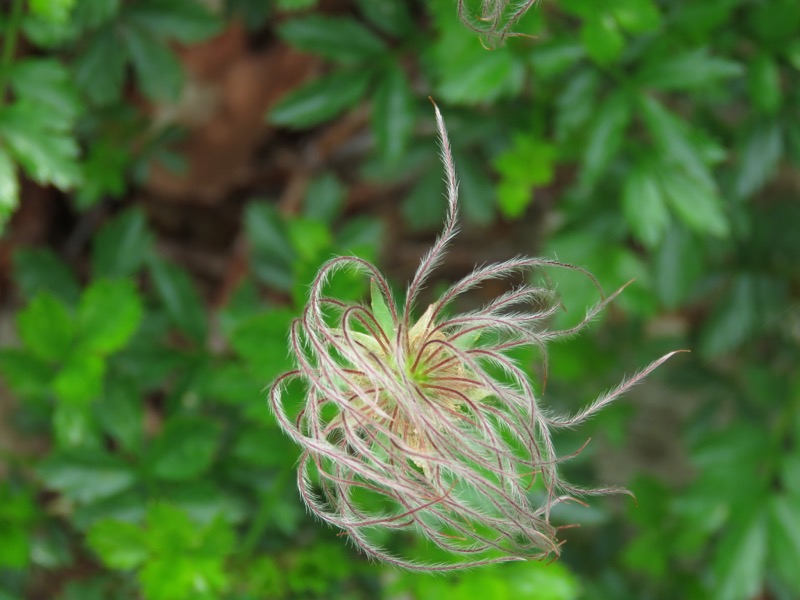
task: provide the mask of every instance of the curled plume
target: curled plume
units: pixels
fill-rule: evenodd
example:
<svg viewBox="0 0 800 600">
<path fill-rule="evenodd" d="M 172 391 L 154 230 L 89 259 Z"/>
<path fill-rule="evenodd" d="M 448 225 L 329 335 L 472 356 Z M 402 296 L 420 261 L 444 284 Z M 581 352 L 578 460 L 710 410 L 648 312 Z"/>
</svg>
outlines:
<svg viewBox="0 0 800 600">
<path fill-rule="evenodd" d="M 476 15 L 472 14 L 467 6 L 467 0 L 458 0 L 457 9 L 459 18 L 469 28 L 485 36 L 489 49 L 503 43 L 507 37 L 522 35 L 511 31 L 514 26 L 535 4 L 537 0 L 519 0 L 515 2 L 508 0 L 481 0 L 480 13 Z"/>
<path fill-rule="evenodd" d="M 308 304 L 291 326 L 290 345 L 297 367 L 273 382 L 268 397 L 281 428 L 303 449 L 298 468 L 298 486 L 306 506 L 318 517 L 343 530 L 356 545 L 372 558 L 408 569 L 438 571 L 559 554 L 560 542 L 549 518 L 552 507 L 571 498 L 621 491 L 613 488 L 579 489 L 559 478 L 558 465 L 566 457 L 557 457 L 551 440 L 552 430 L 579 425 L 625 392 L 672 355 L 662 357 L 574 415 L 557 415 L 540 407 L 527 372 L 508 355 L 510 350 L 531 345 L 543 349 L 550 340 L 572 334 L 586 324 L 617 294 L 601 300 L 575 329 L 551 331 L 545 325 L 558 306 L 549 290 L 529 285 L 517 286 L 476 311 L 453 314 L 446 310 L 458 296 L 484 282 L 542 267 L 563 268 L 582 272 L 597 285 L 596 279 L 578 267 L 547 259 L 517 257 L 505 262 L 479 267 L 449 288 L 415 320 L 412 315 L 421 290 L 457 232 L 457 182 L 447 133 L 440 112 L 435 108 L 448 196 L 448 208 L 443 230 L 424 258 L 408 287 L 403 307 L 396 304 L 386 279 L 374 265 L 355 257 L 336 257 L 322 266 L 311 286 Z M 454 558 L 435 565 L 398 555 L 385 546 L 385 532 L 411 530 Z M 347 268 L 371 279 L 370 304 L 350 304 L 323 295 L 326 283 L 335 272 Z M 299 405 L 284 392 L 293 379 L 303 384 L 304 398 Z"/>
</svg>

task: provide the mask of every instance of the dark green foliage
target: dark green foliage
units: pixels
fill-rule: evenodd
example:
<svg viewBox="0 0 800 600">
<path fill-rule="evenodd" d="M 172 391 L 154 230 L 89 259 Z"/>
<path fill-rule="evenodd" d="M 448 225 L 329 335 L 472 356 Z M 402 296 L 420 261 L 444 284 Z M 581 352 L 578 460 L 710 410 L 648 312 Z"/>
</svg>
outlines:
<svg viewBox="0 0 800 600">
<path fill-rule="evenodd" d="M 48 248 L 19 248 L 12 256 L 15 342 L 0 350 L 0 378 L 16 401 L 0 431 L 0 598 L 55 597 L 61 600 L 221 598 L 592 598 L 781 599 L 800 597 L 800 375 L 797 182 L 800 153 L 800 8 L 795 0 L 679 0 L 541 0 L 514 25 L 511 36 L 491 51 L 457 17 L 455 0 L 354 0 L 326 13 L 312 0 L 174 0 L 9 0 L 0 15 L 0 228 L 19 204 L 22 180 L 60 189 L 90 235 L 79 259 L 58 256 Z M 634 279 L 596 328 L 597 333 L 552 347 L 544 402 L 563 412 L 669 349 L 692 349 L 653 375 L 653 382 L 586 428 L 559 438 L 559 452 L 569 455 L 591 435 L 594 442 L 565 467 L 576 482 L 629 484 L 638 502 L 600 503 L 553 516 L 557 525 L 581 521 L 582 530 L 565 530 L 564 558 L 558 565 L 517 564 L 435 579 L 382 570 L 305 514 L 294 487 L 298 448 L 280 434 L 261 391 L 273 377 L 290 368 L 287 337 L 319 266 L 333 254 L 394 258 L 385 222 L 355 214 L 346 201 L 352 183 L 376 186 L 389 202 L 402 195 L 396 215 L 408 228 L 437 230 L 445 207 L 429 95 L 439 104 L 450 128 L 466 227 L 478 238 L 501 238 L 491 251 L 537 253 L 587 267 L 609 292 Z M 248 198 L 241 218 L 248 268 L 237 288 L 219 304 L 183 266 L 161 256 L 144 208 L 130 201 L 154 160 L 180 168 L 176 128 L 152 121 L 130 99 L 165 107 L 180 100 L 186 78 L 175 45 L 194 45 L 225 29 L 240 18 L 256 43 L 281 43 L 318 57 L 325 68 L 279 100 L 264 122 L 301 138 L 355 111 L 370 147 L 336 172 L 325 163 L 313 173 L 299 210 L 289 216 L 269 198 Z M 552 326 L 575 324 L 598 295 L 591 283 L 567 273 L 548 273 L 565 306 Z M 364 299 L 370 282 L 341 272 L 329 282 L 331 297 Z M 42 590 L 43 572 L 73 580 Z M 37 450 L 16 449 L 17 440 L 44 440 Z M 472 15 L 481 14 L 479 1 L 465 3 Z M 429 549 L 408 538 L 422 558 Z"/>
</svg>

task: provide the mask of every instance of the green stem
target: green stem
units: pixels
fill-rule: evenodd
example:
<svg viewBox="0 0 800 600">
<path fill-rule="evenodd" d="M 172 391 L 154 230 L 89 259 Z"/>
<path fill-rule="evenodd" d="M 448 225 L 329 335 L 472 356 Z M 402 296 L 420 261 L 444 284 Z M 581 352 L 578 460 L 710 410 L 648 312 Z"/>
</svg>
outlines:
<svg viewBox="0 0 800 600">
<path fill-rule="evenodd" d="M 4 103 L 7 89 L 11 65 L 15 57 L 16 44 L 25 0 L 12 0 L 11 10 L 8 19 L 6 23 L 4 41 L 0 58 L 0 106 Z"/>
</svg>

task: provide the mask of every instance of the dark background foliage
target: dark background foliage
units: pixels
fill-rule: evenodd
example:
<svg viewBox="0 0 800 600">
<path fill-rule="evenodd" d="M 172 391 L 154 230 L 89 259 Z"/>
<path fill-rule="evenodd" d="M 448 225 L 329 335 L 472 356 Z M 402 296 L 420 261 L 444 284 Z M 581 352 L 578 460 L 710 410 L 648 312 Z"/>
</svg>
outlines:
<svg viewBox="0 0 800 600">
<path fill-rule="evenodd" d="M 653 598 L 788 599 L 800 597 L 800 203 L 800 7 L 795 0 L 549 0 L 534 7 L 514 28 L 521 34 L 498 46 L 458 21 L 455 0 L 0 0 L 0 219 L 8 220 L 0 247 L 0 599 L 513 598 Z M 308 517 L 295 490 L 296 448 L 278 431 L 262 389 L 288 365 L 287 326 L 303 305 L 308 283 L 321 263 L 334 254 L 353 253 L 378 262 L 401 287 L 438 229 L 445 204 L 429 95 L 439 103 L 450 129 L 461 186 L 464 230 L 440 273 L 441 283 L 465 274 L 475 265 L 524 253 L 558 258 L 590 269 L 609 292 L 636 278 L 590 332 L 551 348 L 545 403 L 575 409 L 666 350 L 689 348 L 588 426 L 558 438 L 562 454 L 592 443 L 564 468 L 575 482 L 626 485 L 636 494 L 565 506 L 552 519 L 565 526 L 563 556 L 554 564 L 518 563 L 444 577 L 401 573 L 368 562 L 333 531 Z M 552 276 L 565 307 L 556 324 L 574 323 L 597 298 L 584 280 Z M 331 294 L 355 300 L 364 296 L 364 281 L 342 279 Z M 429 549 L 409 536 L 392 542 L 424 556 Z M 497 290 L 476 291 L 476 303 Z"/>
</svg>

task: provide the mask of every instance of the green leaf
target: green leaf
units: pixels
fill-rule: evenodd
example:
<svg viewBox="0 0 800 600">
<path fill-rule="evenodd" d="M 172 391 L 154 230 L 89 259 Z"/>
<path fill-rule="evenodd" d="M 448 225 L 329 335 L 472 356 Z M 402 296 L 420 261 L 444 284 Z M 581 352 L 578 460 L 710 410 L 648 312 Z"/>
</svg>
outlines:
<svg viewBox="0 0 800 600">
<path fill-rule="evenodd" d="M 67 265 L 49 249 L 19 249 L 13 255 L 14 279 L 18 288 L 26 298 L 31 298 L 40 292 L 46 292 L 56 298 L 70 305 L 76 302 L 80 294 L 78 283 L 73 273 Z"/>
<path fill-rule="evenodd" d="M 783 495 L 775 495 L 770 500 L 768 509 L 769 521 L 769 558 L 768 563 L 789 585 L 795 593 L 800 594 L 800 571 L 797 566 L 800 565 L 800 514 L 796 508 L 800 503 L 800 498 Z"/>
<path fill-rule="evenodd" d="M 385 159 L 390 160 L 396 159 L 406 151 L 414 129 L 416 114 L 413 94 L 405 74 L 399 66 L 393 64 L 387 69 L 378 83 L 373 104 L 372 124 L 379 150 Z"/>
<path fill-rule="evenodd" d="M 338 215 L 344 201 L 345 189 L 335 176 L 327 172 L 322 175 L 313 179 L 308 186 L 304 206 L 304 214 L 309 219 L 325 223 L 332 223 Z"/>
<path fill-rule="evenodd" d="M 611 94 L 596 111 L 595 120 L 588 132 L 588 137 L 583 158 L 583 168 L 581 172 L 581 180 L 584 185 L 591 187 L 606 168 L 617 155 L 621 147 L 624 133 L 631 119 L 631 108 L 628 96 L 623 91 Z"/>
<path fill-rule="evenodd" d="M 607 65 L 616 61 L 621 55 L 625 46 L 625 40 L 612 14 L 607 12 L 597 12 L 586 19 L 581 30 L 581 39 L 588 55 L 596 62 L 601 65 Z"/>
<path fill-rule="evenodd" d="M 278 26 L 278 36 L 301 50 L 319 55 L 329 59 L 344 62 L 354 62 L 372 60 L 384 53 L 387 49 L 384 43 L 368 29 L 353 19 L 342 17 L 331 17 L 320 15 L 311 15 L 306 17 L 291 19 Z"/>
<path fill-rule="evenodd" d="M 478 225 L 487 225 L 492 222 L 495 215 L 495 188 L 494 183 L 490 178 L 486 165 L 486 161 L 475 158 L 470 154 L 454 151 L 454 163 L 458 165 L 459 183 L 459 201 L 467 220 Z"/>
<path fill-rule="evenodd" d="M 77 162 L 79 150 L 76 140 L 69 134 L 64 131 L 65 124 L 63 119 L 53 119 L 52 111 L 43 106 L 28 102 L 20 101 L 10 106 L 0 108 L 0 140 L 29 176 L 37 182 L 45 185 L 52 184 L 65 191 L 80 181 L 80 172 Z"/>
<path fill-rule="evenodd" d="M 782 123 L 777 119 L 770 119 L 769 121 L 756 123 L 746 132 L 740 152 L 740 167 L 736 174 L 733 186 L 736 197 L 743 199 L 749 197 L 760 189 L 774 174 L 784 153 Z"/>
<path fill-rule="evenodd" d="M 554 146 L 539 139 L 535 135 L 518 133 L 514 137 L 511 147 L 494 159 L 493 166 L 501 177 L 497 190 L 498 205 L 502 214 L 510 218 L 519 218 L 533 199 L 534 188 L 550 183 L 554 175 L 554 165 L 556 150 Z"/>
<path fill-rule="evenodd" d="M 108 519 L 96 522 L 87 533 L 87 541 L 89 546 L 100 558 L 104 565 L 112 569 L 127 570 L 139 567 L 146 561 L 149 556 L 146 533 L 135 524 Z"/>
<path fill-rule="evenodd" d="M 657 178 L 654 174 L 643 168 L 635 168 L 627 177 L 624 183 L 622 200 L 624 213 L 628 224 L 634 236 L 646 246 L 650 248 L 656 248 L 663 238 L 671 221 L 669 213 Z"/>
<path fill-rule="evenodd" d="M 176 39 L 185 44 L 189 44 L 202 41 L 217 33 L 220 29 L 221 23 L 208 9 L 204 3 L 193 0 L 138 0 L 126 7 L 124 14 L 124 22 L 132 24 L 161 40 L 172 38 Z"/>
<path fill-rule="evenodd" d="M 74 335 L 74 326 L 72 318 L 67 309 L 60 301 L 46 293 L 40 293 L 31 302 L 18 316 L 17 321 L 19 334 L 24 344 L 37 358 L 47 361 L 54 362 L 64 359 L 70 351 L 73 343 Z"/>
<path fill-rule="evenodd" d="M 434 228 L 440 225 L 446 209 L 445 189 L 441 174 L 438 168 L 427 171 L 414 186 L 406 198 L 401 209 L 404 219 L 412 229 Z"/>
<path fill-rule="evenodd" d="M 674 222 L 668 229 L 662 243 L 656 253 L 654 263 L 654 286 L 660 300 L 668 309 L 675 309 L 687 300 L 703 275 L 705 266 L 701 261 L 697 260 L 702 250 L 693 234 Z"/>
<path fill-rule="evenodd" d="M 43 400 L 49 397 L 51 393 L 51 381 L 54 374 L 52 366 L 23 350 L 14 348 L 0 349 L 0 372 L 4 378 L 4 384 L 22 400 Z"/>
<path fill-rule="evenodd" d="M 584 68 L 573 75 L 565 85 L 555 102 L 557 109 L 555 121 L 556 136 L 557 140 L 563 140 L 577 131 L 581 131 L 590 120 L 595 111 L 598 100 L 598 91 L 600 80 L 597 71 L 593 68 Z"/>
<path fill-rule="evenodd" d="M 318 78 L 292 91 L 273 107 L 269 114 L 269 119 L 272 124 L 294 128 L 308 128 L 329 120 L 355 105 L 366 92 L 371 76 L 370 70 L 365 69 L 358 71 L 339 71 L 327 76 Z"/>
<path fill-rule="evenodd" d="M 714 189 L 707 188 L 705 184 L 679 172 L 669 172 L 665 171 L 660 174 L 659 180 L 664 194 L 677 216 L 689 227 L 698 233 L 721 237 L 726 237 L 729 232 L 728 221 L 723 208 L 721 199 Z"/>
<path fill-rule="evenodd" d="M 72 406 L 86 406 L 90 402 L 101 395 L 106 364 L 101 357 L 93 354 L 80 353 L 71 355 L 58 372 L 52 384 L 53 390 L 61 401 Z"/>
<path fill-rule="evenodd" d="M 205 418 L 185 416 L 170 420 L 156 441 L 148 460 L 154 475 L 162 479 L 171 480 L 186 480 L 198 476 L 210 467 L 219 444 L 220 426 Z"/>
<path fill-rule="evenodd" d="M 124 30 L 124 40 L 137 74 L 141 89 L 151 100 L 177 100 L 183 84 L 184 75 L 181 65 L 173 53 L 165 44 L 149 33 L 136 28 L 131 27 Z"/>
<path fill-rule="evenodd" d="M 29 5 L 31 11 L 34 15 L 56 24 L 64 24 L 69 18 L 71 12 L 77 0 L 30 0 Z"/>
<path fill-rule="evenodd" d="M 149 261 L 149 270 L 156 292 L 174 325 L 196 342 L 202 342 L 207 337 L 207 320 L 205 307 L 194 285 L 189 277 L 183 270 L 160 259 L 154 258 Z"/>
<path fill-rule="evenodd" d="M 747 600 L 754 597 L 762 590 L 767 544 L 766 526 L 764 515 L 757 508 L 732 521 L 730 529 L 719 543 L 719 548 L 714 561 L 713 570 L 716 578 L 712 590 L 714 598 L 720 600 Z"/>
<path fill-rule="evenodd" d="M 244 224 L 248 242 L 253 252 L 253 271 L 258 278 L 268 284 L 282 290 L 290 290 L 292 283 L 292 267 L 296 258 L 286 231 L 286 224 L 275 207 L 261 202 L 251 202 L 245 209 Z"/>
<path fill-rule="evenodd" d="M 19 202 L 19 183 L 16 174 L 15 164 L 7 152 L 0 146 L 0 233 L 2 233 L 5 224 L 16 209 Z"/>
<path fill-rule="evenodd" d="M 399 37 L 412 31 L 415 25 L 405 0 L 357 0 L 359 10 L 370 23 L 382 31 L 390 35 Z"/>
<path fill-rule="evenodd" d="M 709 87 L 723 80 L 738 76 L 744 71 L 739 63 L 723 58 L 711 56 L 708 47 L 682 52 L 676 55 L 668 55 L 658 62 L 649 65 L 638 75 L 637 80 L 642 86 L 665 90 L 694 90 Z"/>
<path fill-rule="evenodd" d="M 116 28 L 107 27 L 100 29 L 89 38 L 88 42 L 83 49 L 76 57 L 73 63 L 75 81 L 92 103 L 99 106 L 105 106 L 120 100 L 126 73 L 125 68 L 129 55 L 127 49 Z"/>
<path fill-rule="evenodd" d="M 81 503 L 88 503 L 114 495 L 131 487 L 135 481 L 135 475 L 131 467 L 121 459 L 96 451 L 59 452 L 45 459 L 36 470 L 45 487 L 57 490 L 68 499 Z"/>
<path fill-rule="evenodd" d="M 638 33 L 651 31 L 657 28 L 661 20 L 661 16 L 658 8 L 652 0 L 617 0 L 613 3 L 609 4 L 607 8 L 611 13 L 622 28 L 631 33 Z"/>
<path fill-rule="evenodd" d="M 105 392 L 100 400 L 95 404 L 95 412 L 99 421 L 105 432 L 125 450 L 132 453 L 138 453 L 141 446 L 144 432 L 144 407 L 141 398 L 141 392 L 135 383 L 121 377 L 109 378 Z"/>
<path fill-rule="evenodd" d="M 78 310 L 78 318 L 80 342 L 81 349 L 86 352 L 102 354 L 110 354 L 124 347 L 139 326 L 142 318 L 142 304 L 133 283 L 128 280 L 101 280 L 93 282 L 83 293 Z"/>
<path fill-rule="evenodd" d="M 135 275 L 142 265 L 149 251 L 151 241 L 151 237 L 147 229 L 144 215 L 140 208 L 132 208 L 120 214 L 106 224 L 99 230 L 94 239 L 92 257 L 92 272 L 95 277 L 123 277 Z"/>
<path fill-rule="evenodd" d="M 81 112 L 82 106 L 68 70 L 56 60 L 50 59 L 28 59 L 14 63 L 10 75 L 10 82 L 18 98 L 46 107 L 53 117 L 67 124 L 71 123 Z"/>
<path fill-rule="evenodd" d="M 780 107 L 783 94 L 781 86 L 781 77 L 779 68 L 774 58 L 763 52 L 756 55 L 750 62 L 748 72 L 748 91 L 755 107 L 765 114 L 775 114 Z"/>
<path fill-rule="evenodd" d="M 272 309 L 240 322 L 232 333 L 230 341 L 232 347 L 251 367 L 253 371 L 259 374 L 263 381 L 269 381 L 290 367 L 291 363 L 289 356 L 286 336 L 292 321 L 296 316 L 292 311 L 284 309 Z"/>
</svg>

